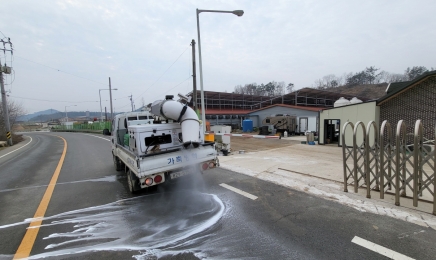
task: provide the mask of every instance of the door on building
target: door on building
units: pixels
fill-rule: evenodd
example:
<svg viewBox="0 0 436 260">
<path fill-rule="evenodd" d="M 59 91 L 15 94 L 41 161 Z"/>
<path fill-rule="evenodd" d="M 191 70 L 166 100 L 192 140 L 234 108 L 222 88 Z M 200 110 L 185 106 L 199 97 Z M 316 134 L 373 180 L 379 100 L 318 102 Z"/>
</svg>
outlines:
<svg viewBox="0 0 436 260">
<path fill-rule="evenodd" d="M 340 134 L 340 120 L 338 119 L 328 119 L 324 120 L 324 144 L 338 144 L 339 146 Z"/>
<path fill-rule="evenodd" d="M 301 133 L 305 133 L 308 129 L 308 118 L 306 117 L 300 117 L 299 120 L 299 131 L 300 135 Z"/>
</svg>

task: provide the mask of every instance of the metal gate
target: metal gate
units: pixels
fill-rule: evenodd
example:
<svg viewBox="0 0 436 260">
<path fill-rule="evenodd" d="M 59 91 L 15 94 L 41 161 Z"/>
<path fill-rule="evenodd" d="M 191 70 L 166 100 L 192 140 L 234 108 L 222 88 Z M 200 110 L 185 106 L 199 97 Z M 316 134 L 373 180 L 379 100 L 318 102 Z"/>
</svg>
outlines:
<svg viewBox="0 0 436 260">
<path fill-rule="evenodd" d="M 379 132 L 376 124 L 373 120 L 368 123 L 366 129 L 363 122 L 359 121 L 355 125 L 350 122 L 345 122 L 342 133 L 343 166 L 344 174 L 344 191 L 348 193 L 348 185 L 352 185 L 356 194 L 360 186 L 366 188 L 367 198 L 371 198 L 371 191 L 376 191 L 380 193 L 380 198 L 384 199 L 385 193 L 394 191 L 395 199 L 395 205 L 400 206 L 400 197 L 407 197 L 411 192 L 413 200 L 413 206 L 417 207 L 419 198 L 425 194 L 433 203 L 433 215 L 436 215 L 436 180 L 435 176 L 436 162 L 435 139 L 429 141 L 423 137 L 423 123 L 418 119 L 415 124 L 414 133 L 406 133 L 406 123 L 401 119 L 397 124 L 395 135 L 390 123 L 386 119 L 382 124 Z M 352 145 L 346 143 L 347 130 L 353 137 Z M 360 132 L 364 140 L 357 140 L 356 136 Z"/>
</svg>

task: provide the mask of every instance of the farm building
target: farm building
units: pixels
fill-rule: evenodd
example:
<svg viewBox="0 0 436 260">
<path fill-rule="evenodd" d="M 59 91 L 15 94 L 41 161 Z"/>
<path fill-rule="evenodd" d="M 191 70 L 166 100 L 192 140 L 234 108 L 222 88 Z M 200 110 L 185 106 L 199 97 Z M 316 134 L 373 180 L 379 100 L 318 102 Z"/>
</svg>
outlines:
<svg viewBox="0 0 436 260">
<path fill-rule="evenodd" d="M 380 109 L 376 104 L 376 100 L 363 103 L 346 104 L 333 108 L 322 110 L 319 115 L 320 120 L 319 129 L 319 138 L 318 140 L 319 144 L 336 144 L 340 147 L 342 144 L 341 135 L 343 127 L 346 122 L 351 122 L 354 124 L 359 121 L 361 121 L 366 124 L 371 121 L 375 121 L 378 125 L 380 113 Z M 352 136 L 348 131 L 345 136 L 347 145 L 353 143 Z M 363 137 L 358 135 L 357 143 L 362 143 Z"/>
<path fill-rule="evenodd" d="M 421 119 L 423 123 L 424 129 L 423 137 L 432 141 L 435 137 L 436 111 L 436 71 L 431 71 L 424 74 L 412 81 L 406 82 L 393 83 L 389 85 L 386 91 L 386 95 L 378 100 L 376 105 L 380 107 L 380 124 L 385 120 L 396 126 L 397 122 L 400 120 L 404 120 L 407 127 L 407 133 L 413 133 L 416 119 Z"/>
<path fill-rule="evenodd" d="M 308 88 L 305 88 L 277 97 L 260 96 L 208 91 L 204 91 L 206 114 L 206 119 L 212 125 L 230 125 L 234 128 L 240 128 L 244 119 L 253 119 L 253 127 L 259 127 L 264 117 L 274 114 L 288 114 L 301 115 L 302 124 L 298 123 L 300 132 L 304 130 L 305 117 L 307 117 L 307 128 L 311 131 L 317 131 L 316 120 L 314 115 L 323 108 L 329 107 L 333 107 L 333 104 L 339 97 L 344 96 L 339 93 L 334 93 L 327 91 Z M 200 91 L 197 91 L 197 106 L 199 110 L 201 106 Z M 186 96 L 194 96 L 192 92 Z M 353 97 L 345 95 L 347 99 Z"/>
<path fill-rule="evenodd" d="M 342 145 L 340 138 L 343 125 L 348 121 L 354 124 L 361 120 L 366 126 L 369 121 L 375 121 L 379 130 L 383 120 L 388 120 L 392 127 L 393 135 L 399 120 L 404 120 L 407 126 L 406 133 L 414 133 L 415 121 L 419 119 L 423 121 L 424 130 L 423 137 L 427 140 L 434 140 L 435 135 L 436 113 L 436 71 L 431 71 L 424 74 L 412 81 L 393 83 L 389 84 L 386 90 L 386 95 L 374 101 L 354 104 L 348 104 L 339 107 L 323 109 L 320 113 L 320 122 L 319 129 L 320 135 L 319 140 L 319 144 L 337 143 L 338 145 Z M 346 144 L 352 144 L 352 134 L 346 136 Z M 361 143 L 362 137 L 358 136 L 357 143 Z"/>
<path fill-rule="evenodd" d="M 292 105 L 276 104 L 267 107 L 252 111 L 248 113 L 247 118 L 253 120 L 253 127 L 260 127 L 263 125 L 262 122 L 265 118 L 274 115 L 281 115 L 285 114 L 293 116 L 296 116 L 296 126 L 295 133 L 305 133 L 306 131 L 310 131 L 317 132 L 318 126 L 318 111 L 323 109 L 320 107 L 298 106 Z"/>
</svg>

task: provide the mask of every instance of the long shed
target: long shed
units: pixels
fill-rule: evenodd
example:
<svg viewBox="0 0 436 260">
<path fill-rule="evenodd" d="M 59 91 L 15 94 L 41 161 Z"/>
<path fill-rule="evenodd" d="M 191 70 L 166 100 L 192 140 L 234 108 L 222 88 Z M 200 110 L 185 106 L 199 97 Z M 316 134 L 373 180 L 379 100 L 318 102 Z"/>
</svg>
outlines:
<svg viewBox="0 0 436 260">
<path fill-rule="evenodd" d="M 286 114 L 297 117 L 297 126 L 296 133 L 303 133 L 307 131 L 318 132 L 318 111 L 323 109 L 320 107 L 299 106 L 280 104 L 276 104 L 267 107 L 252 111 L 247 114 L 247 117 L 253 120 L 253 126 L 257 127 L 261 127 L 263 119 L 269 116 L 273 115 L 282 114 Z"/>
</svg>

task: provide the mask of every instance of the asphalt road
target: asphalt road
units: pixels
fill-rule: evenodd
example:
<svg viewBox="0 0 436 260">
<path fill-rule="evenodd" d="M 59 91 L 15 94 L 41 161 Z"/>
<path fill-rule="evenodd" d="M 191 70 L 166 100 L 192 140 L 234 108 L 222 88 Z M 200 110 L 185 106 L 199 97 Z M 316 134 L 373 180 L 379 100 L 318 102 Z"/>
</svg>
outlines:
<svg viewBox="0 0 436 260">
<path fill-rule="evenodd" d="M 0 259 L 12 259 L 20 247 L 30 247 L 30 258 L 67 259 L 212 259 L 389 259 L 381 254 L 353 242 L 361 238 L 414 259 L 433 259 L 436 254 L 436 232 L 431 229 L 384 216 L 361 212 L 347 206 L 286 188 L 241 174 L 218 168 L 202 174 L 196 173 L 148 192 L 142 192 L 133 196 L 128 191 L 126 177 L 113 167 L 109 140 L 103 136 L 78 133 L 35 133 L 26 135 L 32 138 L 31 142 L 20 150 L 0 158 Z M 48 204 L 42 223 L 35 238 L 25 237 L 29 224 L 45 200 Z M 63 138 L 67 145 L 66 154 L 53 192 L 47 202 L 47 197 L 43 197 L 61 159 L 65 144 Z M 225 187 L 233 187 L 257 197 L 253 200 Z"/>
</svg>

